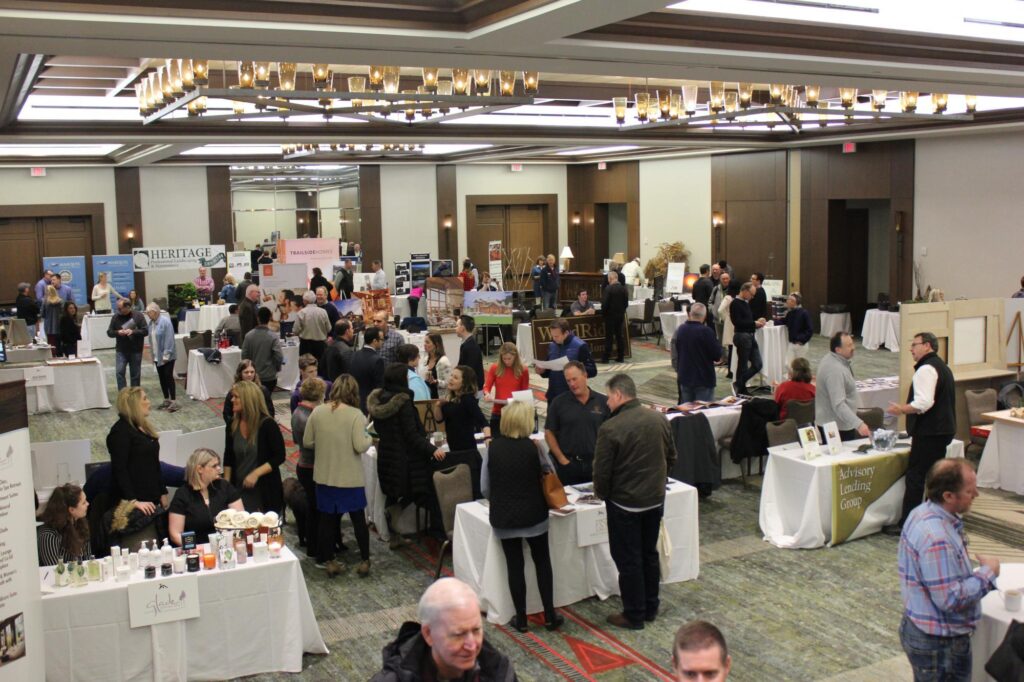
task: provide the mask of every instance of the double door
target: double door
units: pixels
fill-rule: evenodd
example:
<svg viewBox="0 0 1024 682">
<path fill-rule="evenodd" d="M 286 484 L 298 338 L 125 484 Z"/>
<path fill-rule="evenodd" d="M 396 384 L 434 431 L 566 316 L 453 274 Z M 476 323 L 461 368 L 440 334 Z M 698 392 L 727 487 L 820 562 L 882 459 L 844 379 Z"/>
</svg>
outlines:
<svg viewBox="0 0 1024 682">
<path fill-rule="evenodd" d="M 12 305 L 17 294 L 17 285 L 23 281 L 33 286 L 42 277 L 42 257 L 85 256 L 88 281 L 92 282 L 91 259 L 93 252 L 91 218 L 87 216 L 60 216 L 35 218 L 0 218 L 0 242 L 3 246 L 4 256 L 4 267 L 0 268 L 0 305 Z"/>
</svg>

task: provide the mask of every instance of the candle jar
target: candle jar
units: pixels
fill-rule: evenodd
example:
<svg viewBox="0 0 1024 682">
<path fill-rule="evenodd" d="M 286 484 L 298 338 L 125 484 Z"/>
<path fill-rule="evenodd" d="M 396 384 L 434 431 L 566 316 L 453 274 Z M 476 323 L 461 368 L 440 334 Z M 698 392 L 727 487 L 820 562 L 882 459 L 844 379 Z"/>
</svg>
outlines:
<svg viewBox="0 0 1024 682">
<path fill-rule="evenodd" d="M 163 563 L 161 566 L 161 576 L 166 577 L 171 576 L 173 572 L 173 567 L 172 563 Z"/>
<path fill-rule="evenodd" d="M 187 563 L 187 558 L 185 554 L 180 554 L 175 556 L 173 560 L 173 569 L 174 573 L 178 574 L 182 574 L 186 571 Z"/>
<path fill-rule="evenodd" d="M 208 552 L 203 554 L 202 558 L 203 566 L 207 570 L 211 570 L 216 568 L 216 555 L 210 552 Z"/>
<path fill-rule="evenodd" d="M 268 545 L 271 560 L 280 558 L 281 554 L 282 544 L 279 537 L 269 542 Z"/>
<path fill-rule="evenodd" d="M 198 554 L 193 553 L 186 556 L 186 560 L 187 572 L 191 573 L 200 571 L 200 559 Z"/>
<path fill-rule="evenodd" d="M 150 564 L 145 567 L 144 572 L 144 577 L 147 579 L 154 579 L 156 576 L 156 565 Z"/>
<path fill-rule="evenodd" d="M 247 555 L 247 543 L 245 538 L 236 538 L 234 542 L 235 558 L 238 565 L 242 565 L 246 563 Z"/>
</svg>

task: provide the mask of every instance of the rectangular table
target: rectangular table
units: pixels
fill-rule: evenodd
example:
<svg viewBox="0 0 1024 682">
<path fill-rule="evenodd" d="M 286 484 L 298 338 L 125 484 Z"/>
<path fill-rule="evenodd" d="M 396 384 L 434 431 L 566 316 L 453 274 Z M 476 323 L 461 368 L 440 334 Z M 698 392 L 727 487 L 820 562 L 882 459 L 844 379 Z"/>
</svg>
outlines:
<svg viewBox="0 0 1024 682">
<path fill-rule="evenodd" d="M 666 347 L 671 348 L 670 343 L 675 331 L 688 320 L 688 316 L 686 311 L 669 311 L 659 313 L 663 335 L 667 341 Z"/>
<path fill-rule="evenodd" d="M 760 498 L 759 525 L 767 540 L 777 547 L 791 549 L 822 547 L 831 541 L 832 517 L 832 481 L 831 468 L 834 464 L 856 462 L 859 456 L 852 451 L 868 439 L 862 439 L 844 443 L 844 452 L 836 456 L 824 455 L 806 462 L 800 444 L 796 443 L 770 448 Z M 905 488 L 902 477 L 868 507 L 858 528 L 848 539 L 853 539 L 877 532 L 885 525 L 899 522 Z M 946 457 L 963 457 L 963 443 L 955 439 L 947 449 Z M 885 454 L 870 450 L 871 455 Z"/>
<path fill-rule="evenodd" d="M 88 314 L 83 317 L 81 332 L 82 336 L 82 343 L 86 343 L 92 351 L 115 348 L 115 339 L 110 337 L 106 333 L 112 318 L 112 314 Z"/>
<path fill-rule="evenodd" d="M 506 623 L 514 614 L 507 578 L 507 571 L 501 544 L 491 531 L 488 507 L 478 501 L 459 505 L 456 512 L 453 546 L 454 575 L 469 584 L 479 596 L 482 609 L 486 610 L 488 620 L 493 623 Z M 577 513 L 566 516 L 550 516 L 549 543 L 554 582 L 554 602 L 556 607 L 570 605 L 594 595 L 602 599 L 619 594 L 618 573 L 610 554 L 608 540 L 580 548 L 577 539 Z M 662 584 L 696 579 L 699 572 L 698 496 L 695 487 L 673 480 L 666 495 L 664 521 L 673 545 L 669 573 L 662 577 Z M 542 611 L 533 563 L 528 547 L 524 547 L 528 614 Z"/>
<path fill-rule="evenodd" d="M 189 397 L 198 400 L 206 400 L 212 397 L 222 398 L 228 394 L 234 382 L 235 371 L 241 359 L 241 349 L 236 346 L 221 350 L 222 363 L 208 363 L 201 351 L 193 351 L 188 354 L 186 392 Z M 278 374 L 278 387 L 290 391 L 294 389 L 298 382 L 299 373 L 298 366 L 298 345 L 282 344 L 284 364 Z"/>
<path fill-rule="evenodd" d="M 49 345 L 35 345 L 17 348 L 13 347 L 6 348 L 7 358 L 7 362 L 12 364 L 19 363 L 42 363 L 49 359 L 53 356 L 52 349 Z"/>
<path fill-rule="evenodd" d="M 882 345 L 892 352 L 899 352 L 900 324 L 900 316 L 898 312 L 883 311 L 876 309 L 870 309 L 866 311 L 862 329 L 862 347 L 872 350 L 876 350 Z"/>
<path fill-rule="evenodd" d="M 984 670 L 985 664 L 1002 642 L 1005 637 L 1011 621 L 1024 619 L 1024 611 L 1011 612 L 1006 609 L 998 591 L 992 591 L 982 599 L 982 617 L 972 635 L 972 665 L 971 682 L 989 682 L 993 679 Z M 1000 567 L 1000 576 L 995 580 L 999 590 L 1024 588 L 1024 563 L 1002 563 Z"/>
<path fill-rule="evenodd" d="M 28 414 L 37 414 L 51 412 L 75 412 L 88 409 L 109 408 L 110 404 L 107 394 L 107 384 L 102 364 L 93 357 L 87 361 L 51 365 L 55 379 L 52 385 L 28 387 L 26 391 Z M 0 370 L 0 381 L 20 380 L 24 378 L 23 368 L 9 368 Z"/>
<path fill-rule="evenodd" d="M 52 680 L 125 680 L 129 679 L 174 680 L 221 680 L 275 671 L 302 672 L 302 653 L 328 654 L 316 621 L 298 559 L 286 546 L 280 558 L 259 564 L 249 562 L 230 571 L 203 571 L 198 574 L 200 618 L 132 629 L 129 625 L 129 602 L 127 584 L 110 580 L 78 587 L 66 587 L 42 597 L 43 626 L 46 651 L 46 678 Z M 40 578 L 49 573 L 45 583 L 52 585 L 52 568 L 40 568 Z M 172 588 L 179 575 L 161 579 Z M 140 571 L 133 580 L 144 580 Z"/>
<path fill-rule="evenodd" d="M 980 487 L 1004 489 L 1019 494 L 1024 494 L 1024 461 L 1021 456 L 1024 451 L 1024 419 L 1010 417 L 1010 409 L 995 412 L 984 413 L 983 417 L 993 421 L 993 426 L 984 448 L 977 472 L 978 483 Z"/>
</svg>

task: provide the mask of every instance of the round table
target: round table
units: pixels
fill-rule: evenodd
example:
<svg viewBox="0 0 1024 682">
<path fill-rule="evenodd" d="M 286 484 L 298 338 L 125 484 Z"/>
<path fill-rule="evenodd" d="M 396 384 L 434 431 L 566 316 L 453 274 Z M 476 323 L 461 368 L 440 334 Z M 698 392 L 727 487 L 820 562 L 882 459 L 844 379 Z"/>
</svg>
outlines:
<svg viewBox="0 0 1024 682">
<path fill-rule="evenodd" d="M 999 592 L 993 590 L 981 600 L 982 616 L 972 636 L 972 682 L 986 682 L 991 679 L 984 670 L 985 664 L 1000 645 L 1005 636 L 1011 620 L 1024 620 L 1024 611 L 1011 612 L 1006 610 Z M 999 589 L 1024 589 L 1024 563 L 1003 563 L 1000 568 L 1000 575 L 995 582 Z"/>
</svg>

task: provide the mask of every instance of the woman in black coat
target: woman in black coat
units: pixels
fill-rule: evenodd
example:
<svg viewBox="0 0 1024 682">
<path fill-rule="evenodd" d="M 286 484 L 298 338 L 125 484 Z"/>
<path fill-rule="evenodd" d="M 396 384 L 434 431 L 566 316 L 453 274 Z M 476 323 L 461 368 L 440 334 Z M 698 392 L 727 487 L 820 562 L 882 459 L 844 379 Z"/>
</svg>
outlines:
<svg viewBox="0 0 1024 682">
<path fill-rule="evenodd" d="M 431 479 L 431 458 L 442 461 L 446 454 L 442 449 L 436 448 L 428 438 L 414 404 L 407 380 L 408 366 L 401 363 L 391 363 L 384 372 L 383 387 L 372 391 L 367 398 L 367 411 L 373 422 L 373 429 L 379 436 L 377 470 L 381 490 L 385 495 L 389 520 L 396 519 L 402 508 L 411 502 L 436 506 Z M 401 544 L 401 537 L 389 526 L 392 549 Z M 439 521 L 439 513 L 434 517 Z"/>
<path fill-rule="evenodd" d="M 515 616 L 509 625 L 522 632 L 527 632 L 525 563 L 523 549 L 523 540 L 529 545 L 535 567 L 537 583 L 545 614 L 546 628 L 556 630 L 565 620 L 555 612 L 553 601 L 553 580 L 548 541 L 548 507 L 541 488 L 541 473 L 540 452 L 530 438 L 534 423 L 533 407 L 524 402 L 512 401 L 503 408 L 500 424 L 500 435 L 490 446 L 485 460 L 481 484 L 490 506 L 489 515 L 494 534 L 500 540 L 505 557 L 510 591 L 515 609 Z"/>
<path fill-rule="evenodd" d="M 317 288 L 323 287 L 327 290 L 328 299 L 334 284 L 323 275 L 321 268 L 317 267 L 312 268 L 313 275 L 310 280 L 309 289 L 315 293 Z"/>
<path fill-rule="evenodd" d="M 77 345 L 81 338 L 81 327 L 77 319 L 78 309 L 76 304 L 72 300 L 65 303 L 63 314 L 60 321 L 59 343 L 58 350 L 59 355 L 66 357 L 73 355 L 77 355 Z"/>
<path fill-rule="evenodd" d="M 277 423 L 267 412 L 260 387 L 250 381 L 240 381 L 232 388 L 232 407 L 235 415 L 231 426 L 227 429 L 224 456 L 224 477 L 241 491 L 244 506 L 247 511 L 282 512 L 283 502 L 283 488 L 279 467 L 285 462 L 285 450 L 283 437 Z"/>
<path fill-rule="evenodd" d="M 480 408 L 476 395 L 478 386 L 474 370 L 468 366 L 460 365 L 451 371 L 447 384 L 448 391 L 446 397 L 434 403 L 434 415 L 437 422 L 445 425 L 449 454 L 443 461 L 435 464 L 435 469 L 452 467 L 460 463 L 469 464 L 471 471 L 474 499 L 479 499 L 482 495 L 479 484 L 482 466 L 482 459 L 477 447 L 476 432 L 483 432 L 485 438 L 490 439 L 491 433 L 489 422 Z"/>
<path fill-rule="evenodd" d="M 156 431 L 148 419 L 151 407 L 150 401 L 141 387 L 127 387 L 118 392 L 117 407 L 120 417 L 110 430 L 106 439 L 107 448 L 110 455 L 113 484 L 111 496 L 113 500 L 122 501 L 135 500 L 134 508 L 146 516 L 151 516 L 161 508 L 166 508 L 168 503 L 168 491 L 162 480 L 159 453 L 159 439 Z M 165 517 L 160 514 L 157 530 L 159 537 L 164 537 L 165 527 Z"/>
</svg>

